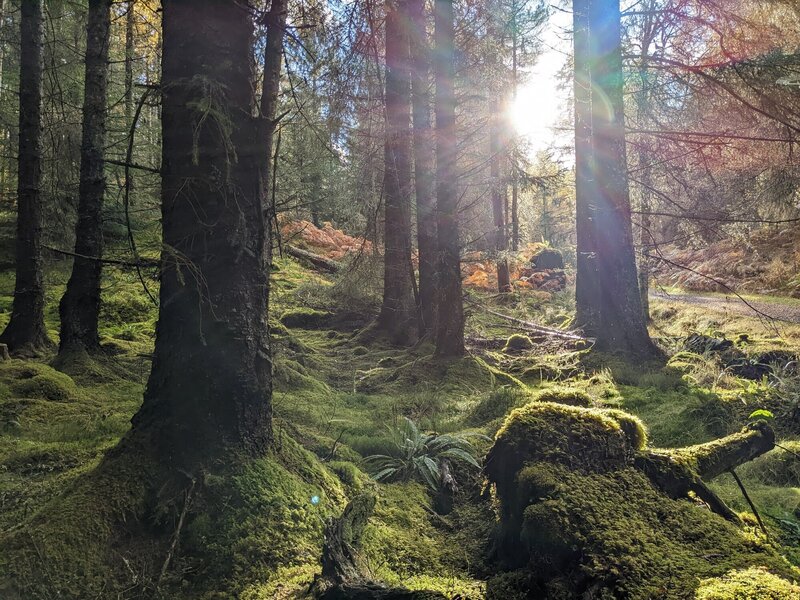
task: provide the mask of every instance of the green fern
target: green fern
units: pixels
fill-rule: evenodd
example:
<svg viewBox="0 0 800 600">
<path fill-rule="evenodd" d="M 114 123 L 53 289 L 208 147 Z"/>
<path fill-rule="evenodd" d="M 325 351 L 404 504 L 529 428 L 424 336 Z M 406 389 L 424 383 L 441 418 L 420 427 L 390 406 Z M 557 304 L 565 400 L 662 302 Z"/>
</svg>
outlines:
<svg viewBox="0 0 800 600">
<path fill-rule="evenodd" d="M 387 482 L 416 480 L 424 484 L 434 492 L 442 489 L 443 477 L 447 463 L 460 463 L 477 470 L 481 467 L 475 457 L 476 451 L 473 445 L 462 435 L 423 433 L 412 420 L 404 417 L 405 425 L 394 430 L 395 448 L 391 455 L 374 455 L 364 458 L 364 464 L 375 481 Z"/>
</svg>

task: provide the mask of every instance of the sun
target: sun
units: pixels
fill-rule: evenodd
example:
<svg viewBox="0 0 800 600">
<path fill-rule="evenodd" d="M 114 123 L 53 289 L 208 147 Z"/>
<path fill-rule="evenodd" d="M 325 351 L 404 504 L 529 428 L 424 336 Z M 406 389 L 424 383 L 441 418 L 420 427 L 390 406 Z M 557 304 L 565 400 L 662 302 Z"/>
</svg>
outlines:
<svg viewBox="0 0 800 600">
<path fill-rule="evenodd" d="M 558 133 L 554 130 L 560 118 L 564 116 L 567 100 L 564 96 L 564 91 L 559 86 L 556 74 L 559 66 L 554 64 L 542 64 L 547 57 L 543 57 L 536 69 L 527 74 L 526 80 L 519 88 L 515 99 L 508 108 L 508 116 L 517 134 L 526 140 L 532 153 L 545 149 L 557 139 Z"/>
</svg>

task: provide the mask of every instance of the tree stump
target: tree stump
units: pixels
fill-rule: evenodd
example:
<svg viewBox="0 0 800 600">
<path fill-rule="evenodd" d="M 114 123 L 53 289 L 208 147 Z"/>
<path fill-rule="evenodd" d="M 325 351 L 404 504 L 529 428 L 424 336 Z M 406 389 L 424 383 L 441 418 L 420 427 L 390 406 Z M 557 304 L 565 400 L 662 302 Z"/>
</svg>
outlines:
<svg viewBox="0 0 800 600">
<path fill-rule="evenodd" d="M 366 492 L 357 496 L 348 504 L 340 517 L 332 520 L 326 525 L 322 556 L 322 573 L 313 582 L 311 590 L 314 597 L 324 600 L 445 600 L 445 596 L 437 592 L 413 591 L 400 588 L 389 588 L 378 582 L 371 581 L 364 573 L 359 552 L 361 538 L 368 521 L 374 510 L 376 499 L 372 493 Z"/>
</svg>

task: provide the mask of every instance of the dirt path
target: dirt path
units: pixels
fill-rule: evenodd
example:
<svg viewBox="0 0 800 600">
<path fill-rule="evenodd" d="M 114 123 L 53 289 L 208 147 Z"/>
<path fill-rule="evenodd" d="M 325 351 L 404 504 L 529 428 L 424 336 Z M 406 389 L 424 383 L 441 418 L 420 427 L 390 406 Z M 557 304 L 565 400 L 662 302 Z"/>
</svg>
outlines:
<svg viewBox="0 0 800 600">
<path fill-rule="evenodd" d="M 800 302 L 792 299 L 774 299 L 764 300 L 745 298 L 747 304 L 734 295 L 669 294 L 661 292 L 651 293 L 652 298 L 669 302 L 676 302 L 701 306 L 719 312 L 728 312 L 758 318 L 767 316 L 777 321 L 793 323 L 800 323 Z"/>
</svg>

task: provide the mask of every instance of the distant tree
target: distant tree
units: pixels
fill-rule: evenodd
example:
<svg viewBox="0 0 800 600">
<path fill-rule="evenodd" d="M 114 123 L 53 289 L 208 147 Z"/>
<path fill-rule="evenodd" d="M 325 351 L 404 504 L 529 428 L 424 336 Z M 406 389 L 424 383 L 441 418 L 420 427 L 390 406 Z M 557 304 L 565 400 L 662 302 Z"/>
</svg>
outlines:
<svg viewBox="0 0 800 600">
<path fill-rule="evenodd" d="M 599 290 L 597 258 L 594 239 L 594 211 L 592 166 L 592 117 L 589 30 L 589 0 L 573 0 L 573 43 L 574 93 L 575 170 L 576 224 L 577 237 L 576 262 L 576 325 L 589 335 L 595 335 L 599 324 Z"/>
<path fill-rule="evenodd" d="M 427 34 L 427 24 L 424 0 L 410 0 L 409 8 L 411 19 L 412 100 L 414 169 L 417 235 L 419 262 L 419 276 L 418 311 L 420 336 L 425 337 L 433 334 L 435 325 L 437 249 L 436 232 L 436 202 L 435 191 L 433 130 L 431 120 L 430 47 Z"/>
<path fill-rule="evenodd" d="M 164 461 L 190 472 L 204 462 L 229 450 L 252 456 L 265 452 L 271 440 L 271 363 L 268 323 L 270 229 L 266 221 L 262 166 L 269 152 L 263 140 L 262 117 L 256 117 L 253 87 L 253 12 L 236 0 L 163 0 L 162 157 L 163 161 L 162 190 L 163 247 L 161 263 L 160 309 L 152 369 L 141 410 L 133 417 L 133 435 L 151 435 Z M 271 56 L 267 57 L 266 65 L 281 65 Z M 275 76 L 274 72 L 264 75 L 267 82 Z"/>
<path fill-rule="evenodd" d="M 434 69 L 436 88 L 435 110 L 436 130 L 437 227 L 439 252 L 439 274 L 438 317 L 436 341 L 436 353 L 441 356 L 460 356 L 464 354 L 464 323 L 459 231 L 459 204 L 456 167 L 457 158 L 455 76 L 455 34 L 453 0 L 435 0 L 435 36 Z"/>
<path fill-rule="evenodd" d="M 415 321 L 414 275 L 411 260 L 411 197 L 413 190 L 411 176 L 411 74 L 408 0 L 386 0 L 385 44 L 386 62 L 385 87 L 385 112 L 386 116 L 384 156 L 384 291 L 378 325 L 396 343 L 405 344 L 416 338 Z"/>
<path fill-rule="evenodd" d="M 596 338 L 596 349 L 640 356 L 653 355 L 655 348 L 649 336 L 642 309 L 632 234 L 625 133 L 619 0 L 593 0 L 589 5 L 588 18 L 592 118 L 591 155 L 594 177 L 592 184 L 591 237 L 596 267 L 594 284 L 599 293 L 591 295 L 597 322 L 589 329 Z M 585 269 L 578 276 L 585 275 Z"/>
<path fill-rule="evenodd" d="M 98 326 L 101 297 L 101 287 L 103 244 L 102 224 L 103 202 L 106 186 L 104 163 L 106 132 L 109 42 L 111 0 L 90 0 L 87 22 L 87 40 L 85 60 L 85 75 L 78 214 L 75 236 L 75 254 L 71 276 L 59 307 L 61 322 L 59 353 L 83 350 L 92 352 L 100 349 Z"/>
<path fill-rule="evenodd" d="M 21 3 L 20 38 L 19 140 L 16 251 L 16 276 L 11 318 L 0 338 L 14 352 L 38 351 L 50 345 L 44 322 L 45 297 L 44 293 L 41 246 L 43 219 L 43 210 L 41 197 L 42 177 L 42 147 L 41 143 L 42 125 L 41 113 L 42 95 L 43 17 L 42 0 L 30 0 Z"/>
</svg>

